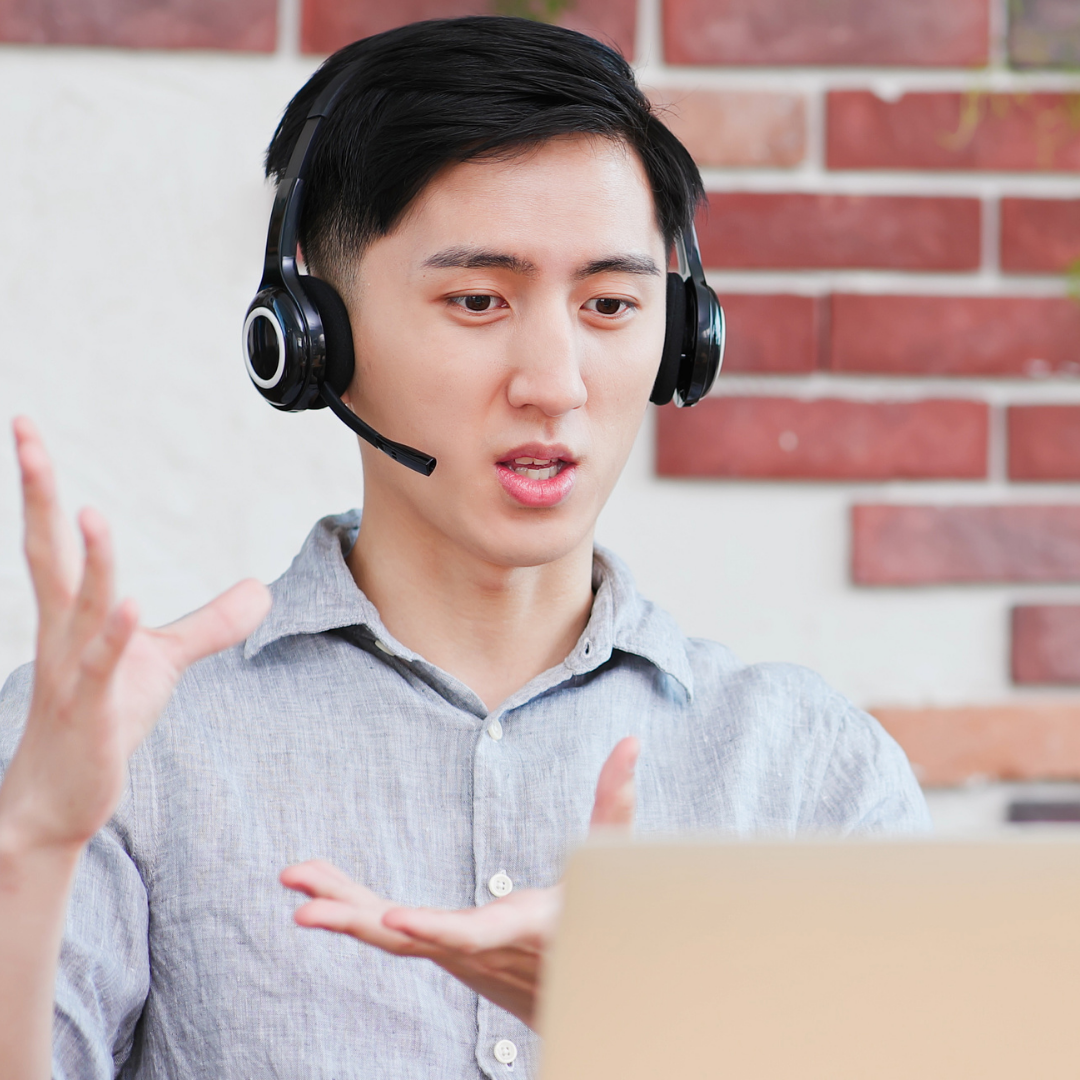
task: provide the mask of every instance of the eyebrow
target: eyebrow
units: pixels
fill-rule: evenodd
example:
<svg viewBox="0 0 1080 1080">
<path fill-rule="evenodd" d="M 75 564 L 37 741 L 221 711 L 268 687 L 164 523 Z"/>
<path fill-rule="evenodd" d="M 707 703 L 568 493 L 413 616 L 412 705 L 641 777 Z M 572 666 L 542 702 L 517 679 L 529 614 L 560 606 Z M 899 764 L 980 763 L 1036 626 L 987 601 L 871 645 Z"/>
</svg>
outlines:
<svg viewBox="0 0 1080 1080">
<path fill-rule="evenodd" d="M 477 248 L 456 247 L 439 252 L 425 260 L 423 266 L 442 268 L 486 269 L 490 268 L 507 270 L 520 274 L 530 274 L 535 272 L 536 266 L 529 261 L 510 254 Z"/>
<path fill-rule="evenodd" d="M 611 272 L 653 276 L 659 275 L 660 271 L 652 257 L 636 255 L 619 255 L 596 260 L 588 264 L 576 273 L 578 278 L 586 278 L 597 274 Z"/>
<path fill-rule="evenodd" d="M 463 247 L 455 247 L 438 252 L 425 260 L 423 266 L 438 268 L 487 269 L 503 269 L 517 274 L 528 275 L 536 272 L 536 265 L 530 261 L 511 254 L 491 250 Z M 583 279 L 599 274 L 612 272 L 656 276 L 661 273 L 654 260 L 647 256 L 628 254 L 607 257 L 593 261 L 580 268 L 575 274 L 576 278 Z"/>
</svg>

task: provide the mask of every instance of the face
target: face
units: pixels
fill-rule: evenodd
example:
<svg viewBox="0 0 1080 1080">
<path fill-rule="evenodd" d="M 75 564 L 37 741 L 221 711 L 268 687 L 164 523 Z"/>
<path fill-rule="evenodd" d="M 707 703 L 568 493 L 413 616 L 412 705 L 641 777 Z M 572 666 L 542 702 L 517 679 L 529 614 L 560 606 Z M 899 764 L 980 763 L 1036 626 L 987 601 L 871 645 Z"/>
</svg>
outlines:
<svg viewBox="0 0 1080 1080">
<path fill-rule="evenodd" d="M 393 231 L 367 247 L 344 294 L 353 324 L 357 367 L 346 399 L 360 416 L 385 435 L 434 455 L 439 463 L 430 478 L 415 474 L 364 444 L 365 513 L 391 514 L 411 538 L 423 538 L 499 566 L 534 566 L 552 562 L 591 544 L 596 520 L 630 452 L 659 365 L 665 325 L 665 249 L 646 176 L 636 154 L 621 144 L 592 136 L 556 138 L 505 161 L 471 161 L 446 168 L 428 185 Z"/>
</svg>

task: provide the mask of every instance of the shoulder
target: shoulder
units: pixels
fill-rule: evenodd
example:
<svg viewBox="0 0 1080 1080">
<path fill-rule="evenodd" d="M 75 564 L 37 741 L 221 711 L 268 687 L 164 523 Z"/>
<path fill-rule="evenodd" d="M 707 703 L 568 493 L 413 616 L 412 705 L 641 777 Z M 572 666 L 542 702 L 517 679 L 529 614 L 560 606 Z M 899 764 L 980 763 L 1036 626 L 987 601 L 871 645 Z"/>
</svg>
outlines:
<svg viewBox="0 0 1080 1080">
<path fill-rule="evenodd" d="M 730 649 L 711 641 L 688 639 L 687 651 L 694 677 L 693 711 L 704 727 L 716 730 L 740 760 L 787 790 L 798 829 L 908 831 L 925 829 L 930 824 L 926 803 L 903 750 L 872 716 L 860 709 L 813 670 L 792 663 L 743 663 Z"/>
<path fill-rule="evenodd" d="M 698 707 L 711 710 L 719 706 L 738 705 L 740 715 L 768 715 L 772 720 L 770 727 L 794 727 L 819 737 L 828 728 L 834 728 L 853 711 L 858 712 L 850 702 L 815 671 L 797 664 L 782 662 L 746 663 L 726 646 L 705 639 L 686 639 L 686 648 L 694 679 L 694 698 Z"/>
</svg>

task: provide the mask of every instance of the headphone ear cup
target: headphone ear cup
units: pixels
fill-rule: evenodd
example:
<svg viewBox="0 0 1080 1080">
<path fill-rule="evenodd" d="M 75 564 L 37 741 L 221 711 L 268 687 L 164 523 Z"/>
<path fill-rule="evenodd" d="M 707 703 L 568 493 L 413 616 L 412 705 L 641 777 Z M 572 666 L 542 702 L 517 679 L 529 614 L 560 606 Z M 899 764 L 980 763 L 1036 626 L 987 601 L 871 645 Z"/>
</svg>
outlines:
<svg viewBox="0 0 1080 1080">
<path fill-rule="evenodd" d="M 326 355 L 324 380 L 339 396 L 344 393 L 352 380 L 355 368 L 353 340 L 350 321 L 345 303 L 333 287 L 323 280 L 308 275 L 300 279 L 307 296 L 318 310 L 322 321 L 326 346 Z"/>
<path fill-rule="evenodd" d="M 667 276 L 666 330 L 660 365 L 650 397 L 650 402 L 663 406 L 671 401 L 678 382 L 686 335 L 686 281 L 677 273 L 669 272 Z"/>
</svg>

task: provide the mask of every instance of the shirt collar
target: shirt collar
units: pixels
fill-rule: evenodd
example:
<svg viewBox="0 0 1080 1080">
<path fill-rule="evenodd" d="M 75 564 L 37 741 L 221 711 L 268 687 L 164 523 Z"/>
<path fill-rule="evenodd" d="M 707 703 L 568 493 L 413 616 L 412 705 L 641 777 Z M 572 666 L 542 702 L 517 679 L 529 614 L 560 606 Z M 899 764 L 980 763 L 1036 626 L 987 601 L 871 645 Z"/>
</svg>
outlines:
<svg viewBox="0 0 1080 1080">
<path fill-rule="evenodd" d="M 290 636 L 319 633 L 351 626 L 366 626 L 404 661 L 423 659 L 393 640 L 385 629 L 374 605 L 357 586 L 344 560 L 359 531 L 360 511 L 354 510 L 321 519 L 314 527 L 287 571 L 269 586 L 273 602 L 269 615 L 244 643 L 244 658 L 251 659 L 271 643 Z M 639 595 L 628 568 L 614 554 L 598 545 L 594 548 L 593 585 L 595 596 L 588 625 L 563 665 L 573 674 L 584 674 L 607 662 L 615 651 L 638 655 L 678 681 L 690 696 L 693 691 L 693 679 L 684 637 L 671 616 Z"/>
<path fill-rule="evenodd" d="M 357 586 L 345 562 L 345 557 L 355 541 L 361 517 L 357 509 L 343 514 L 325 517 L 316 523 L 287 571 L 269 586 L 273 603 L 270 612 L 257 629 L 246 639 L 244 657 L 249 660 L 271 643 L 289 636 L 318 633 L 353 625 L 382 625 L 374 606 Z"/>
</svg>

